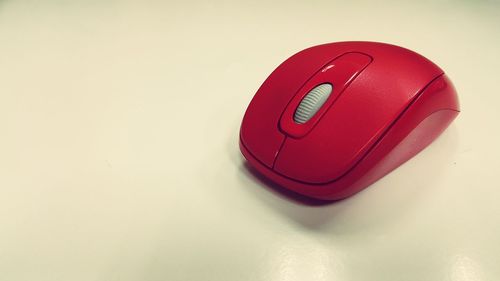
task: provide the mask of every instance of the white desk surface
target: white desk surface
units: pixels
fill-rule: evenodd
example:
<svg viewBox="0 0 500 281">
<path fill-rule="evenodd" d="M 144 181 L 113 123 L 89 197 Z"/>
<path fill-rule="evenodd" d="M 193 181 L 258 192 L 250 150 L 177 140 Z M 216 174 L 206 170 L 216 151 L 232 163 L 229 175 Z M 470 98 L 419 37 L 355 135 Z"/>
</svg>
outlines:
<svg viewBox="0 0 500 281">
<path fill-rule="evenodd" d="M 422 1 L 404 2 L 290 1 L 237 3 L 233 1 L 26 1 L 0 0 L 0 280 L 11 281 L 217 280 L 316 281 L 329 280 L 440 280 L 461 281 L 498 280 L 500 276 L 500 134 L 499 129 L 500 3 L 488 1 Z M 347 200 L 327 205 L 312 205 L 290 199 L 262 183 L 247 170 L 237 145 L 239 126 L 246 106 L 267 75 L 290 55 L 311 45 L 343 40 L 367 40 L 388 42 L 410 48 L 430 58 L 446 71 L 458 90 L 463 111 L 450 128 L 424 152 L 364 191 Z"/>
</svg>

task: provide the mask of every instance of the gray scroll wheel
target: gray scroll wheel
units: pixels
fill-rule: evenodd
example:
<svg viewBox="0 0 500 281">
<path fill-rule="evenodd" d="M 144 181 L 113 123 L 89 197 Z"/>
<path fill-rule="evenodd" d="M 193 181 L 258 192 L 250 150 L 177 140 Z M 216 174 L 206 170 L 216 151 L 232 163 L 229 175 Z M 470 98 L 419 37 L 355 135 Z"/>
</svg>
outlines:
<svg viewBox="0 0 500 281">
<path fill-rule="evenodd" d="M 301 124 L 305 123 L 312 118 L 326 101 L 331 93 L 333 88 L 331 84 L 327 83 L 318 85 L 314 88 L 303 98 L 295 112 L 294 117 L 293 116 L 295 122 Z"/>
</svg>

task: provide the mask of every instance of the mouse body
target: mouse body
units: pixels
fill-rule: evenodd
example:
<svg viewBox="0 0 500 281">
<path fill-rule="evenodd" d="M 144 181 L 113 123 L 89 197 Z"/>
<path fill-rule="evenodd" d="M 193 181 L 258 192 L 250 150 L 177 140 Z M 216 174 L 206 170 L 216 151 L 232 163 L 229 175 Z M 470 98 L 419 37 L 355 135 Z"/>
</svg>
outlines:
<svg viewBox="0 0 500 281">
<path fill-rule="evenodd" d="M 390 44 L 371 42 L 338 42 L 311 47 L 293 55 L 276 68 L 260 87 L 247 108 L 240 128 L 240 150 L 252 167 L 272 181 L 285 188 L 306 196 L 326 200 L 338 200 L 354 194 L 376 181 L 418 153 L 438 137 L 459 113 L 458 99 L 452 83 L 439 67 L 424 57 L 410 50 Z"/>
</svg>

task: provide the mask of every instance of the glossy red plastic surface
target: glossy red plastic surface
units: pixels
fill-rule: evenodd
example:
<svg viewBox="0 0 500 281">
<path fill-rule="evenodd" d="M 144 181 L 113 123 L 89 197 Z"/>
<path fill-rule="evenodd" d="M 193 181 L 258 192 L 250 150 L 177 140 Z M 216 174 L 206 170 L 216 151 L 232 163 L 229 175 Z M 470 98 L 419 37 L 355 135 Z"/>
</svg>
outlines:
<svg viewBox="0 0 500 281">
<path fill-rule="evenodd" d="M 244 155 L 252 166 L 272 180 L 286 188 L 305 195 L 321 199 L 340 199 L 358 192 L 410 158 L 426 146 L 445 129 L 458 113 L 459 109 L 455 91 L 451 83 L 438 67 L 418 54 L 402 48 L 386 44 L 365 42 L 344 42 L 319 46 L 308 49 L 310 53 L 339 51 L 334 53 L 360 52 L 370 55 L 374 60 L 351 83 L 307 135 L 299 139 L 281 134 L 281 142 L 274 149 L 274 155 L 263 161 L 247 143 L 249 137 L 253 146 L 262 140 L 261 146 L 265 146 L 265 138 L 260 138 L 245 131 L 249 123 L 257 122 L 275 126 L 275 132 L 279 131 L 277 127 L 279 117 L 271 120 L 265 116 L 251 118 L 253 109 L 250 105 L 242 123 L 240 146 Z M 279 92 L 266 92 L 271 96 L 285 96 Z M 275 108 L 275 112 L 284 111 L 286 104 L 280 108 Z M 261 96 L 260 102 L 265 103 L 267 97 Z M 287 95 L 289 101 L 293 99 L 293 95 Z M 293 92 L 298 93 L 300 86 Z M 276 79 L 273 83 L 281 84 Z M 288 65 L 293 68 L 294 64 Z"/>
</svg>

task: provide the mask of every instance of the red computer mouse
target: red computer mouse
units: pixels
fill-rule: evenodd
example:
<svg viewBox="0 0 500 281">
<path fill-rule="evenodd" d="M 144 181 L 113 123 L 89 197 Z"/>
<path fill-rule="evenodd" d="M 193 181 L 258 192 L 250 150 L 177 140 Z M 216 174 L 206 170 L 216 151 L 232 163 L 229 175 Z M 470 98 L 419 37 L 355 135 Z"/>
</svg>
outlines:
<svg viewBox="0 0 500 281">
<path fill-rule="evenodd" d="M 285 188 L 306 196 L 320 199 L 333 200 L 341 199 L 352 195 L 373 183 L 412 157 L 432 142 L 452 121 L 459 113 L 458 99 L 452 83 L 439 67 L 421 55 L 404 48 L 388 44 L 372 42 L 340 42 L 321 45 L 306 49 L 290 57 L 275 69 L 260 87 L 250 103 L 243 119 L 240 132 L 240 149 L 250 165 L 266 177 Z"/>
</svg>

